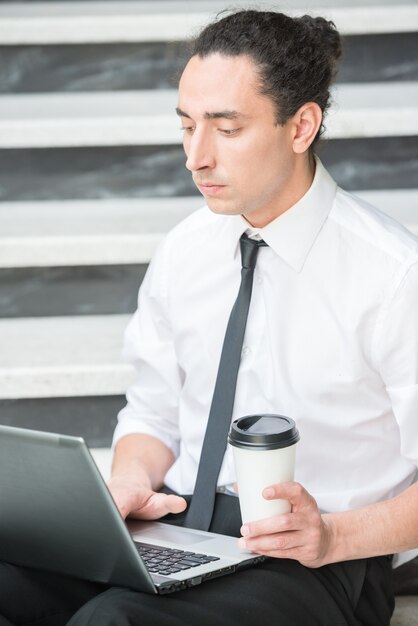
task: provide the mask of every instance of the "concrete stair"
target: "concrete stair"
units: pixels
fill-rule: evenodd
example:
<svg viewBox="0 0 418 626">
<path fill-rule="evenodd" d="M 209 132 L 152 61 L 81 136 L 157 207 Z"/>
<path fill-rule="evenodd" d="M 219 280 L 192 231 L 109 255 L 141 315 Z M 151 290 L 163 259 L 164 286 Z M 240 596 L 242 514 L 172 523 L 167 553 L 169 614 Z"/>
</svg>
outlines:
<svg viewBox="0 0 418 626">
<path fill-rule="evenodd" d="M 165 233 L 203 203 L 199 196 L 167 199 L 118 199 L 29 202 L 0 202 L 0 268 L 137 264 L 148 263 Z M 358 191 L 357 195 L 397 219 L 418 236 L 418 190 L 388 190 L 384 191 Z"/>
<path fill-rule="evenodd" d="M 124 394 L 127 385 L 132 379 L 132 372 L 130 366 L 123 364 L 120 357 L 120 349 L 123 332 L 128 322 L 129 316 L 96 316 L 90 315 L 82 317 L 57 317 L 5 319 L 0 321 L 0 386 L 3 398 L 11 399 L 24 398 L 43 398 L 77 396 L 118 395 Z"/>
<path fill-rule="evenodd" d="M 416 626 L 418 623 L 418 600 L 416 596 L 398 596 L 396 602 L 396 608 L 391 622 L 391 626 Z"/>
<path fill-rule="evenodd" d="M 226 6 L 223 1 L 104 1 L 32 2 L 1 2 L 0 7 L 0 236 L 0 392 L 1 422 L 85 436 L 102 475 L 109 476 L 111 457 L 109 445 L 116 418 L 133 371 L 121 361 L 122 334 L 135 305 L 136 291 L 157 244 L 170 228 L 202 204 L 184 167 L 179 123 L 173 111 L 176 104 L 175 76 L 187 57 L 186 39 Z M 333 96 L 334 103 L 326 120 L 326 139 L 320 156 L 338 182 L 402 222 L 418 235 L 418 6 L 416 0 L 350 0 L 297 0 L 291 3 L 289 14 L 313 13 L 332 18 L 345 36 L 345 58 Z M 392 626 L 418 626 L 418 597 L 399 597 Z M 243 0 L 239 6 L 253 6 L 251 0 Z"/>
<path fill-rule="evenodd" d="M 113 92 L 13 95 L 3 95 L 0 101 L 0 148 L 49 148 L 83 146 L 160 145 L 180 144 L 182 139 L 179 121 L 174 111 L 177 101 L 176 90 L 140 91 L 138 92 Z M 332 95 L 334 104 L 327 119 L 325 137 L 331 139 L 343 139 L 360 137 L 418 136 L 418 82 L 401 82 L 403 83 L 340 84 L 334 88 Z"/>
<path fill-rule="evenodd" d="M 0 202 L 0 267 L 5 268 L 22 267 L 95 265 L 148 263 L 157 245 L 167 231 L 203 203 L 200 197 L 181 198 L 115 199 L 32 202 Z M 407 214 L 413 198 L 405 200 Z"/>
<path fill-rule="evenodd" d="M 225 3 L 219 0 L 186 2 L 164 1 L 140 1 L 134 2 L 125 0 L 116 2 L 32 2 L 7 3 L 0 7 L 0 39 L 9 45 L 18 44 L 24 41 L 28 43 L 93 43 L 131 41 L 183 40 L 199 29 L 225 7 Z M 296 0 L 288 9 L 288 13 L 296 15 L 306 12 L 325 16 L 335 21 L 344 34 L 410 32 L 418 30 L 418 8 L 413 0 L 402 0 L 396 4 L 382 0 L 352 0 L 348 3 L 334 2 L 330 0 Z M 250 0 L 241 0 L 240 6 L 254 6 Z"/>
</svg>

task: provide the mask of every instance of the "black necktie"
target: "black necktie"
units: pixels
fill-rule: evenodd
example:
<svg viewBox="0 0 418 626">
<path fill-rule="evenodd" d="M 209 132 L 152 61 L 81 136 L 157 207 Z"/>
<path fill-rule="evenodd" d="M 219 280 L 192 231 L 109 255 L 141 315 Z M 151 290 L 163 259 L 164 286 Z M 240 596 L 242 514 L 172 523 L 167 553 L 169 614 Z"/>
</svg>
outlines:
<svg viewBox="0 0 418 626">
<path fill-rule="evenodd" d="M 240 238 L 241 257 L 242 263 L 240 288 L 229 318 L 221 354 L 217 377 L 201 454 L 194 493 L 186 516 L 185 525 L 191 528 L 208 531 L 212 518 L 218 477 L 226 448 L 228 431 L 230 426 L 234 403 L 236 384 L 240 362 L 241 354 L 252 290 L 254 270 L 259 247 L 268 245 L 263 241 L 258 241 L 250 238 L 245 234 Z"/>
</svg>

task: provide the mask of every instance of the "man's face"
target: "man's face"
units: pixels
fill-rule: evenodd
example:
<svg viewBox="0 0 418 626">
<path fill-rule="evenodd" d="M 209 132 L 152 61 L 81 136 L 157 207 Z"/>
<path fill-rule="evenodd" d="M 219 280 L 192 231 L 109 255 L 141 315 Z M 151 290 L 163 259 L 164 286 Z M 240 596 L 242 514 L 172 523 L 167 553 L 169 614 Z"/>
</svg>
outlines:
<svg viewBox="0 0 418 626">
<path fill-rule="evenodd" d="M 289 122 L 282 127 L 276 123 L 275 107 L 271 98 L 258 94 L 256 66 L 248 56 L 227 57 L 216 53 L 204 58 L 195 56 L 190 59 L 180 80 L 178 110 L 184 130 L 183 144 L 187 157 L 186 167 L 193 173 L 193 180 L 205 198 L 210 209 L 216 213 L 227 214 L 244 214 L 254 226 L 269 222 L 280 213 L 280 200 L 293 172 L 295 155 L 292 148 L 292 139 Z"/>
</svg>

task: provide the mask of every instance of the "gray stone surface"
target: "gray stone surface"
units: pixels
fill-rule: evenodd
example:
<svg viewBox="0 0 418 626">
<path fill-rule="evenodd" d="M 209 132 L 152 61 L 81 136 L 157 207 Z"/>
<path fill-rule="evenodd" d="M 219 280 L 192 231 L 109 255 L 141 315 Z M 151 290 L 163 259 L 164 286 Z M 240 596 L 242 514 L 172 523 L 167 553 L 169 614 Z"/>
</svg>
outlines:
<svg viewBox="0 0 418 626">
<path fill-rule="evenodd" d="M 61 91 L 126 90 L 171 88 L 177 85 L 177 79 L 188 57 L 188 46 L 186 41 L 129 44 L 0 46 L 0 93 L 19 93 Z M 418 80 L 418 38 L 415 33 L 400 33 L 379 35 L 350 36 L 344 37 L 344 53 L 337 80 L 341 82 L 364 82 L 410 80 Z"/>
<path fill-rule="evenodd" d="M 417 173 L 418 169 L 418 137 L 382 137 L 380 138 L 370 138 L 343 140 L 332 140 L 324 142 L 318 153 L 333 176 L 342 187 L 349 190 L 386 189 L 413 189 L 418 187 Z"/>
<path fill-rule="evenodd" d="M 130 147 L 11 150 L 0 150 L 0 201 L 89 198 L 190 196 L 198 194 L 189 173 L 185 168 L 185 157 L 181 146 Z M 328 140 L 319 150 L 319 154 L 340 185 L 349 190 L 359 189 L 409 189 L 417 187 L 418 155 L 418 137 L 379 138 L 340 140 Z"/>
<path fill-rule="evenodd" d="M 396 600 L 395 612 L 391 621 L 391 626 L 418 626 L 418 596 L 409 596 L 407 597 L 398 597 Z"/>
<path fill-rule="evenodd" d="M 125 404 L 125 398 L 121 396 L 108 396 L 104 397 L 86 397 L 4 400 L 0 400 L 0 424 L 40 430 L 83 437 L 91 447 L 109 447 L 116 422 L 117 413 Z"/>
<path fill-rule="evenodd" d="M 177 83 L 177 78 L 183 67 L 187 56 L 185 42 L 162 42 L 160 43 L 128 44 L 74 45 L 0 46 L 0 57 L 2 61 L 0 69 L 0 93 L 18 93 L 63 91 L 127 90 L 173 88 Z"/>
<path fill-rule="evenodd" d="M 401 34 L 386 34 L 355 36 L 348 36 L 343 39 L 343 58 L 338 77 L 339 82 L 372 82 L 418 80 L 418 38 L 416 33 L 403 33 Z"/>
<path fill-rule="evenodd" d="M 196 194 L 196 189 L 184 167 L 185 157 L 181 146 L 136 147 L 39 149 L 27 150 L 0 150 L 0 200 L 29 200 L 128 197 L 166 197 Z"/>
<path fill-rule="evenodd" d="M 147 265 L 127 266 L 105 266 L 5 269 L 0 270 L 0 318 L 13 317 L 25 317 L 77 315 L 128 314 L 133 312 L 136 308 L 138 288 L 141 283 L 147 267 Z"/>
</svg>

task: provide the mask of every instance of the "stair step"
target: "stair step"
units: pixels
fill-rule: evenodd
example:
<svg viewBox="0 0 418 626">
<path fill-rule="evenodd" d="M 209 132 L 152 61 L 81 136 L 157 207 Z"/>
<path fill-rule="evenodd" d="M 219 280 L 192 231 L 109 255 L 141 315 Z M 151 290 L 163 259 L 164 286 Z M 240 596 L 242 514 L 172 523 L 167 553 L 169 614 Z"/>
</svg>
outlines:
<svg viewBox="0 0 418 626">
<path fill-rule="evenodd" d="M 396 599 L 395 610 L 391 622 L 390 621 L 391 626 L 418 626 L 418 596 L 398 596 Z M 105 465 L 103 470 L 106 471 Z"/>
<path fill-rule="evenodd" d="M 127 386 L 134 376 L 131 366 L 123 363 L 121 357 L 123 333 L 130 317 L 126 315 L 101 316 L 0 319 L 0 399 L 67 397 L 71 396 L 118 395 L 124 394 Z"/>
<path fill-rule="evenodd" d="M 88 146 L 119 146 L 180 144 L 182 140 L 179 121 L 174 112 L 177 102 L 177 90 L 145 90 L 137 91 L 43 94 L 17 95 L 4 95 L 0 97 L 0 148 L 42 148 Z M 413 81 L 398 82 L 338 84 L 333 91 L 335 103 L 328 113 L 326 137 L 333 139 L 363 137 L 413 136 L 418 134 L 418 81 Z"/>
<path fill-rule="evenodd" d="M 182 145 L 161 146 L 127 146 L 32 149 L 0 149 L 0 201 L 20 201 L 107 198 L 132 198 L 196 196 L 198 192 L 190 174 L 185 167 L 185 155 Z M 404 158 L 404 148 L 390 158 L 398 160 Z M 403 140 L 407 142 L 416 139 L 407 137 Z"/>
<path fill-rule="evenodd" d="M 0 203 L 0 267 L 18 267 L 103 265 L 148 263 L 157 245 L 165 233 L 203 203 L 201 196 L 186 198 L 112 199 L 92 200 Z"/>
<path fill-rule="evenodd" d="M 44 44 L 32 45 L 0 46 L 0 93 L 94 92 L 99 91 L 162 89 L 173 89 L 174 78 L 179 75 L 189 56 L 187 42 L 165 42 L 138 43 L 59 45 Z M 418 38 L 416 33 L 395 33 L 344 37 L 344 52 L 336 79 L 339 83 L 418 80 Z"/>
<path fill-rule="evenodd" d="M 46 94 L 26 95 L 3 95 L 0 99 L 0 148 L 99 146 L 177 144 L 181 142 L 180 124 L 174 112 L 177 102 L 177 92 L 173 90 L 146 90 L 117 92 Z"/>
<path fill-rule="evenodd" d="M 186 39 L 215 17 L 218 12 L 226 9 L 223 0 L 194 1 L 192 11 L 189 2 L 160 1 L 76 2 L 59 2 L 3 3 L 0 7 L 0 43 L 8 45 L 42 43 L 81 43 L 180 40 Z M 382 0 L 352 0 L 344 6 L 335 6 L 335 0 L 306 0 L 293 3 L 287 12 L 293 15 L 307 13 L 321 15 L 333 20 L 343 34 L 410 32 L 418 29 L 418 7 L 413 0 L 403 0 L 398 4 Z M 254 6 L 250 0 L 243 0 L 239 6 Z"/>
<path fill-rule="evenodd" d="M 324 137 L 331 139 L 343 139 L 357 137 L 413 136 L 418 134 L 418 81 L 406 81 L 404 82 L 361 83 L 360 84 L 352 83 L 338 84 L 332 90 L 334 105 L 330 107 L 325 123 L 327 130 Z"/>
<path fill-rule="evenodd" d="M 83 437 L 89 446 L 95 448 L 110 448 L 119 412 L 126 404 L 126 399 L 124 395 L 113 396 L 61 397 L 13 399 L 0 399 L 1 424 L 5 425 Z"/>
<path fill-rule="evenodd" d="M 123 333 L 130 316 L 126 315 L 86 316 L 7 319 L 0 320 L 0 344 L 2 348 L 0 355 L 0 399 L 107 395 L 122 395 L 133 375 L 132 367 L 122 363 L 121 350 Z M 373 191 L 359 193 L 362 197 L 378 205 L 392 215 L 400 217 L 417 232 L 417 222 L 415 218 L 417 191 Z"/>
<path fill-rule="evenodd" d="M 112 450 L 109 448 L 90 448 L 90 452 L 104 480 L 106 480 L 110 477 L 112 460 Z"/>
<path fill-rule="evenodd" d="M 135 198 L 196 196 L 198 192 L 185 165 L 185 156 L 182 146 L 130 146 L 36 149 L 0 149 L 0 201 L 21 201 L 105 198 Z M 337 182 L 346 190 L 395 189 L 415 189 L 417 185 L 418 157 L 418 135 L 411 137 L 385 137 L 341 139 L 320 142 L 318 149 L 319 154 L 325 165 Z"/>
<path fill-rule="evenodd" d="M 416 235 L 418 236 L 418 189 L 401 190 L 401 189 L 390 190 L 354 191 L 353 193 L 371 204 L 398 221 Z"/>
<path fill-rule="evenodd" d="M 0 203 L 0 268 L 39 267 L 138 264 L 148 263 L 164 234 L 180 221 L 204 203 L 201 196 L 178 198 L 122 199 Z M 418 236 L 418 190 L 400 190 L 361 191 L 357 194 L 398 220 Z"/>
<path fill-rule="evenodd" d="M 33 45 L 0 46 L 0 93 L 90 92 L 100 91 L 158 89 L 172 89 L 174 85 L 173 77 L 180 74 L 189 56 L 187 43 L 167 41 L 165 42 L 62 45 L 41 44 Z M 405 70 L 405 63 L 410 63 L 414 44 L 410 34 L 400 34 L 371 36 L 372 40 L 386 37 L 390 37 L 390 50 L 395 52 L 395 58 L 389 54 L 389 50 L 384 54 L 380 53 L 381 46 L 377 43 L 377 54 L 371 56 L 377 60 L 369 66 L 367 73 L 372 73 L 378 81 L 388 63 L 397 80 L 418 80 L 418 74 L 413 65 Z M 365 41 L 359 46 L 354 45 L 352 55 L 357 56 L 362 53 Z M 389 56 L 389 62 L 385 63 Z"/>
<path fill-rule="evenodd" d="M 133 314 L 137 306 L 138 291 L 148 266 L 147 264 L 131 265 L 104 265 L 0 268 L 0 318 L 72 316 Z"/>
</svg>

